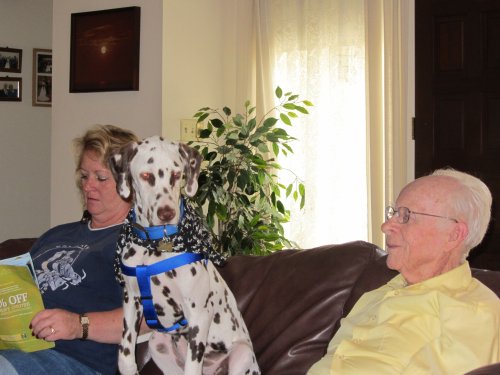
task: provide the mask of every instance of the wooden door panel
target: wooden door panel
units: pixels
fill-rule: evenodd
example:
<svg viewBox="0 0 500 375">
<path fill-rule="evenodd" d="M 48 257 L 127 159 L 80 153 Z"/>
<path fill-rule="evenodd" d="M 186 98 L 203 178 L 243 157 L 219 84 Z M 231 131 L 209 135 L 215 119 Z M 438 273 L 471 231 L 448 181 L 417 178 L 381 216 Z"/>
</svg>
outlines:
<svg viewBox="0 0 500 375">
<path fill-rule="evenodd" d="M 470 261 L 473 266 L 500 270 L 500 214 L 497 202 L 500 202 L 500 0 L 416 0 L 415 5 L 415 80 L 416 84 L 414 134 L 415 142 L 415 172 L 417 177 L 427 174 L 438 168 L 451 167 L 476 175 L 488 185 L 493 195 L 493 218 L 485 241 L 471 254 Z"/>
</svg>

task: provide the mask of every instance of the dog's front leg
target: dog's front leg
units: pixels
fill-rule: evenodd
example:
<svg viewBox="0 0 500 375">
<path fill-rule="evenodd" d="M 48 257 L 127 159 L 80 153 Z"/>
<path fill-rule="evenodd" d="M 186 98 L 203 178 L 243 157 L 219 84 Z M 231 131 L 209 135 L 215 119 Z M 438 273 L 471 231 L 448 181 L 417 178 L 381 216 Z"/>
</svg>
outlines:
<svg viewBox="0 0 500 375">
<path fill-rule="evenodd" d="M 126 288 L 124 294 L 124 315 L 123 324 L 124 324 L 121 342 L 119 348 L 118 366 L 119 370 L 122 375 L 132 375 L 139 374 L 138 371 L 135 358 L 135 347 L 142 317 L 142 307 L 139 296 L 128 295 Z"/>
<path fill-rule="evenodd" d="M 203 372 L 203 365 L 206 348 L 209 327 L 211 322 L 208 316 L 196 318 L 189 322 L 189 329 L 187 337 L 188 345 L 187 350 L 186 361 L 184 371 L 185 375 L 201 375 Z"/>
</svg>

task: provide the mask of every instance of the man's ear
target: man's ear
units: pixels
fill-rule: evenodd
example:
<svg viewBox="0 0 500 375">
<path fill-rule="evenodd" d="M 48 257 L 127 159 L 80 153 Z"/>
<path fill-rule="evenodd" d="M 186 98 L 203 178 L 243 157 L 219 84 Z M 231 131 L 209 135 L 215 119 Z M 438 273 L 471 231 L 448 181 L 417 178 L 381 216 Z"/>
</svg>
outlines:
<svg viewBox="0 0 500 375">
<path fill-rule="evenodd" d="M 466 223 L 462 222 L 460 222 L 455 224 L 449 235 L 449 241 L 452 242 L 463 242 L 467 237 L 469 233 L 468 227 Z"/>
</svg>

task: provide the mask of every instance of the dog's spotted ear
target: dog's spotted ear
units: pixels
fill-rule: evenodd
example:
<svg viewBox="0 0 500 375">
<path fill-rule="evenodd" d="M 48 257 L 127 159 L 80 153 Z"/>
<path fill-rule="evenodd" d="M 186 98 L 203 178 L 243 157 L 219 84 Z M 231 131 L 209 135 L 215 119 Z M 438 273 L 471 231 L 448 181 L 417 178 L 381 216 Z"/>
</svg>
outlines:
<svg viewBox="0 0 500 375">
<path fill-rule="evenodd" d="M 130 170 L 130 163 L 137 152 L 137 142 L 132 142 L 122 147 L 118 152 L 111 155 L 109 159 L 109 166 L 116 182 L 116 188 L 119 195 L 126 201 L 131 201 L 133 197 L 132 184 L 132 180 Z"/>
<path fill-rule="evenodd" d="M 179 153 L 183 161 L 184 165 L 184 174 L 186 179 L 185 194 L 190 197 L 193 197 L 197 191 L 198 187 L 198 179 L 200 172 L 202 157 L 198 151 L 182 143 L 179 143 Z"/>
</svg>

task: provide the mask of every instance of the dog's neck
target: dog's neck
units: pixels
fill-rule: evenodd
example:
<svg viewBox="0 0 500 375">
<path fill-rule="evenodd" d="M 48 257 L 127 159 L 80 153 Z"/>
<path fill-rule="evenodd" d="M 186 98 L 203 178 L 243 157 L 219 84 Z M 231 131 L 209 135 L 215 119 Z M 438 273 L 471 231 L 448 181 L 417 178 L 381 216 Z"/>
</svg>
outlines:
<svg viewBox="0 0 500 375">
<path fill-rule="evenodd" d="M 145 227 L 140 224 L 136 222 L 136 216 L 135 207 L 132 211 L 132 229 L 134 233 L 140 238 L 144 240 L 157 240 L 166 238 L 177 233 L 178 229 L 178 223 L 180 223 L 183 218 L 184 214 L 184 200 L 185 199 L 181 198 L 180 203 L 179 215 L 179 219 L 177 224 L 169 224 L 153 226 Z"/>
</svg>

